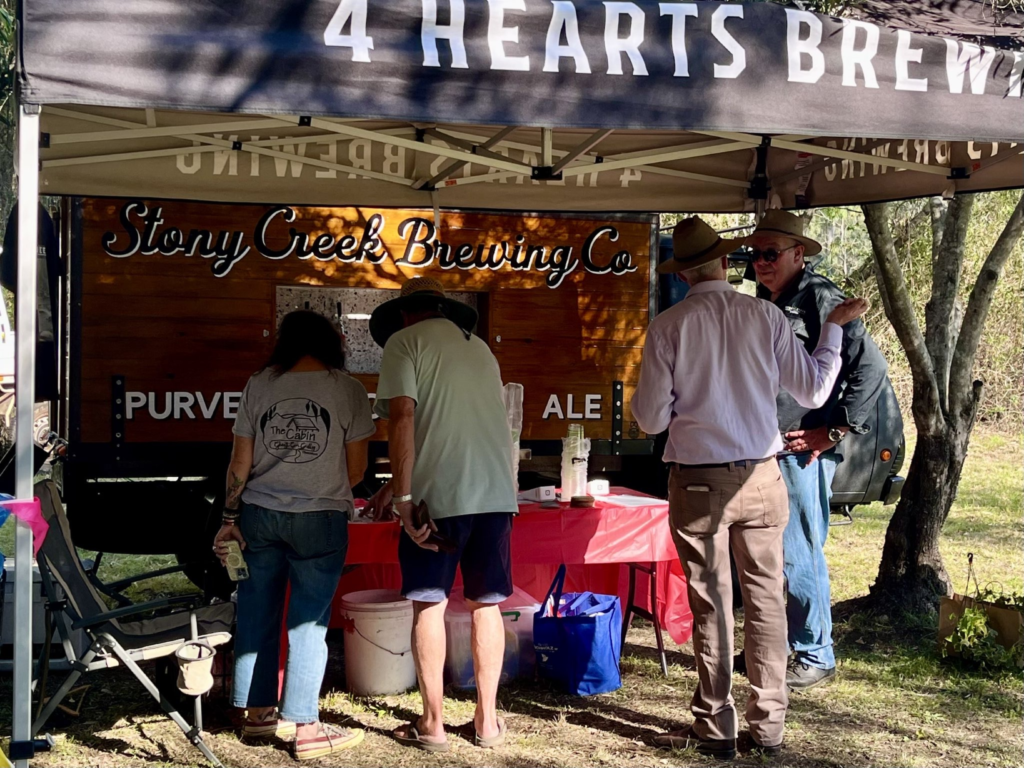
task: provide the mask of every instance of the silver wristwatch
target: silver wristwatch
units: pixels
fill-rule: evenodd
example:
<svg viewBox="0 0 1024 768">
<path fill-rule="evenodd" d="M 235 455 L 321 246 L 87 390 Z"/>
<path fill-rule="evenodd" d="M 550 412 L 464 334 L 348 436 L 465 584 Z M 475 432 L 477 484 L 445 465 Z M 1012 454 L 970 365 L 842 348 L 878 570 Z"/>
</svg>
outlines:
<svg viewBox="0 0 1024 768">
<path fill-rule="evenodd" d="M 392 504 L 400 504 L 404 503 L 411 502 L 413 498 L 412 494 L 407 494 L 400 496 L 394 496 L 392 499 Z"/>
<path fill-rule="evenodd" d="M 837 444 L 841 442 L 845 436 L 845 432 L 841 429 L 837 427 L 832 427 L 828 429 L 828 439 L 832 442 Z"/>
</svg>

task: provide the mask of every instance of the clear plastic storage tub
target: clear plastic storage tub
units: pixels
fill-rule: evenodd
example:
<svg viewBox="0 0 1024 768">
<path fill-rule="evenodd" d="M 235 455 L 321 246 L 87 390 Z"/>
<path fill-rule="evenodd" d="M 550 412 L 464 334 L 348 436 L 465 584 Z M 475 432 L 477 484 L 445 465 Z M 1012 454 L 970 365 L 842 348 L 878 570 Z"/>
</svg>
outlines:
<svg viewBox="0 0 1024 768">
<path fill-rule="evenodd" d="M 500 604 L 505 633 L 505 651 L 501 683 L 520 677 L 531 678 L 535 675 L 535 656 L 533 644 L 533 619 L 540 606 L 534 598 L 522 590 L 515 588 L 512 596 Z M 461 587 L 452 591 L 445 614 L 446 634 L 446 655 L 445 670 L 447 679 L 458 688 L 473 689 L 475 685 L 471 640 L 471 617 Z"/>
</svg>

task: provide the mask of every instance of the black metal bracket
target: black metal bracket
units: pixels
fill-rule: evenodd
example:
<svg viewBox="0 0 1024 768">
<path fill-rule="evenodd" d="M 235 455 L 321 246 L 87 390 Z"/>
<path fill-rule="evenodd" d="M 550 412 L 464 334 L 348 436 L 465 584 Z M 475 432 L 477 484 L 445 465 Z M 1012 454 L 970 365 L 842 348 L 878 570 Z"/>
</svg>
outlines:
<svg viewBox="0 0 1024 768">
<path fill-rule="evenodd" d="M 950 174 L 946 179 L 955 180 L 960 180 L 969 179 L 971 175 L 967 167 L 954 167 L 950 169 Z"/>
<path fill-rule="evenodd" d="M 36 755 L 35 741 L 12 741 L 8 744 L 8 757 L 13 762 L 21 760 L 30 760 Z"/>
<path fill-rule="evenodd" d="M 545 166 L 541 167 L 534 167 L 531 171 L 531 179 L 538 181 L 559 181 L 563 180 L 563 176 L 562 172 L 554 173 L 552 171 L 552 166 Z"/>
<path fill-rule="evenodd" d="M 304 115 L 299 117 L 298 125 L 301 127 L 310 127 L 311 123 L 312 117 L 308 115 Z"/>
<path fill-rule="evenodd" d="M 612 391 L 612 455 L 622 455 L 622 433 L 624 428 L 623 417 L 624 391 L 624 386 L 622 381 L 614 381 Z"/>
<path fill-rule="evenodd" d="M 113 375 L 111 381 L 111 441 L 114 447 L 116 460 L 120 460 L 120 452 L 123 447 L 127 416 L 125 375 Z"/>
<path fill-rule="evenodd" d="M 756 161 L 755 172 L 748 191 L 749 198 L 753 200 L 767 200 L 770 187 L 767 175 L 767 165 L 768 151 L 771 145 L 771 141 L 770 137 L 764 136 L 761 143 L 756 150 Z"/>
<path fill-rule="evenodd" d="M 415 139 L 417 142 L 424 143 L 426 135 L 426 130 L 422 128 L 416 128 L 415 135 Z"/>
<path fill-rule="evenodd" d="M 31 760 L 37 753 L 50 751 L 55 745 L 55 740 L 51 735 L 45 734 L 44 736 L 27 741 L 10 741 L 8 748 L 8 756 L 11 761 Z"/>
<path fill-rule="evenodd" d="M 43 149 L 49 149 L 51 136 L 49 132 L 41 132 L 39 146 Z"/>
<path fill-rule="evenodd" d="M 243 147 L 243 142 L 237 140 L 232 142 L 232 150 L 237 151 L 241 151 Z"/>
</svg>

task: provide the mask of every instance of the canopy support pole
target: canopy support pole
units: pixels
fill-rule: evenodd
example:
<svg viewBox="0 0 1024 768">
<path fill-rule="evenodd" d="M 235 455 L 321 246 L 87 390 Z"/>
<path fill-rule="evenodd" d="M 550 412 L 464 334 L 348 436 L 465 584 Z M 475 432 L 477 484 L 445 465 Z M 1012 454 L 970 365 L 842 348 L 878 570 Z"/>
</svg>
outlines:
<svg viewBox="0 0 1024 768">
<path fill-rule="evenodd" d="M 647 164 L 636 166 L 637 170 L 658 175 L 664 175 L 744 189 L 750 185 L 747 179 L 731 179 L 655 166 Z M 587 150 L 557 172 L 561 173 L 564 167 L 587 167 L 589 173 L 599 173 L 603 168 L 603 164 L 611 161 L 642 156 L 655 150 L 644 151 L 599 157 Z M 467 184 L 489 182 L 521 176 L 522 174 L 502 172 L 450 179 L 445 186 L 460 186 Z M 503 140 L 498 146 L 534 153 L 540 152 L 540 147 L 536 145 Z M 445 133 L 468 141 L 483 142 L 485 137 L 474 134 L 449 130 Z M 552 155 L 562 158 L 577 150 L 564 151 L 555 149 Z M 717 147 L 721 142 L 705 142 L 699 145 L 695 144 L 687 146 L 700 146 Z M 736 151 L 750 149 L 749 145 L 736 145 Z M 596 134 L 586 141 L 595 138 Z"/>
<path fill-rule="evenodd" d="M 19 107 L 18 126 L 18 262 L 16 309 L 16 405 L 17 413 L 16 442 L 16 473 L 15 494 L 18 499 L 32 499 L 33 493 L 34 459 L 32 430 L 35 393 L 36 320 L 39 164 L 39 107 L 24 104 Z M 19 519 L 16 524 L 14 611 L 14 655 L 12 751 L 17 768 L 28 768 L 29 761 L 22 749 L 32 754 L 32 640 L 33 536 L 30 528 Z"/>
<path fill-rule="evenodd" d="M 456 160 L 451 162 L 442 168 L 437 175 L 427 180 L 416 181 L 413 185 L 413 189 L 432 188 L 468 164 L 468 161 Z M 517 130 L 517 126 L 504 127 L 500 132 L 478 145 L 480 149 L 488 150 L 497 145 L 507 137 Z"/>
<path fill-rule="evenodd" d="M 312 117 L 310 123 L 312 127 L 339 134 L 402 147 L 418 152 L 423 152 L 456 160 L 462 160 L 515 173 L 530 173 L 530 167 L 503 159 L 478 155 L 462 150 L 455 150 L 424 142 L 395 137 L 386 137 L 377 132 L 329 122 L 323 119 Z M 282 121 L 281 126 L 289 126 L 294 124 Z"/>
<path fill-rule="evenodd" d="M 553 164 L 553 129 L 549 128 L 541 128 L 541 134 L 542 154 L 541 165 L 546 168 L 550 168 Z"/>
<path fill-rule="evenodd" d="M 785 137 L 770 138 L 771 146 L 781 149 L 821 156 L 838 160 L 847 160 L 884 167 L 888 167 L 947 177 L 952 173 L 953 169 L 948 167 L 923 164 L 835 148 L 793 141 Z M 697 131 L 703 135 L 711 136 L 726 140 L 758 145 L 762 142 L 762 137 L 739 133 L 710 131 Z"/>
<path fill-rule="evenodd" d="M 612 133 L 612 129 L 597 131 L 563 156 L 552 168 L 552 174 L 558 174 L 571 163 L 581 156 L 589 152 Z"/>
<path fill-rule="evenodd" d="M 488 158 L 505 162 L 510 162 L 508 158 L 498 153 L 490 151 L 487 141 L 483 144 L 476 144 L 459 138 L 435 128 L 422 129 L 424 134 L 440 140 L 450 145 L 464 150 L 479 158 Z M 524 175 L 532 172 L 533 167 L 523 163 L 518 163 Z M 504 129 L 510 133 L 515 127 Z M 487 161 L 473 160 L 478 163 Z"/>
<path fill-rule="evenodd" d="M 775 179 L 775 184 L 783 184 L 795 178 L 799 178 L 806 175 L 812 174 L 817 171 L 832 165 L 839 165 L 841 161 L 828 157 L 824 157 L 808 165 L 783 174 Z M 889 139 L 875 140 L 863 148 L 865 152 L 871 152 L 878 148 L 895 142 Z"/>
<path fill-rule="evenodd" d="M 762 137 L 762 142 L 756 147 L 756 157 L 755 172 L 749 188 L 748 195 L 755 202 L 755 220 L 760 221 L 764 216 L 768 206 L 768 200 L 771 187 L 767 174 L 768 158 L 771 144 L 768 137 Z"/>
</svg>

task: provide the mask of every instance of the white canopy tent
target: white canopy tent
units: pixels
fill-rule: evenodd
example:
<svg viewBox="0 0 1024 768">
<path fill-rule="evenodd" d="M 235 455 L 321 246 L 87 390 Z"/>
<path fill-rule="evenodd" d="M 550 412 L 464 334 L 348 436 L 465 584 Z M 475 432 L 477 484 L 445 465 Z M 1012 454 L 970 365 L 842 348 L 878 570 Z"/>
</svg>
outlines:
<svg viewBox="0 0 1024 768">
<path fill-rule="evenodd" d="M 37 200 L 39 194 L 306 204 L 584 211 L 755 211 L 770 207 L 801 208 L 1024 186 L 1024 55 L 761 3 L 549 2 L 537 0 L 446 0 L 442 19 L 436 0 L 303 0 L 283 6 L 252 0 L 229 4 L 191 0 L 78 0 L 24 0 L 20 21 L 19 192 L 17 409 L 19 424 L 32 424 L 35 361 Z M 19 522 L 16 540 L 14 719 L 12 750 L 22 766 L 31 755 L 31 531 Z M 16 496 L 32 496 L 32 431 L 18 430 Z"/>
</svg>

